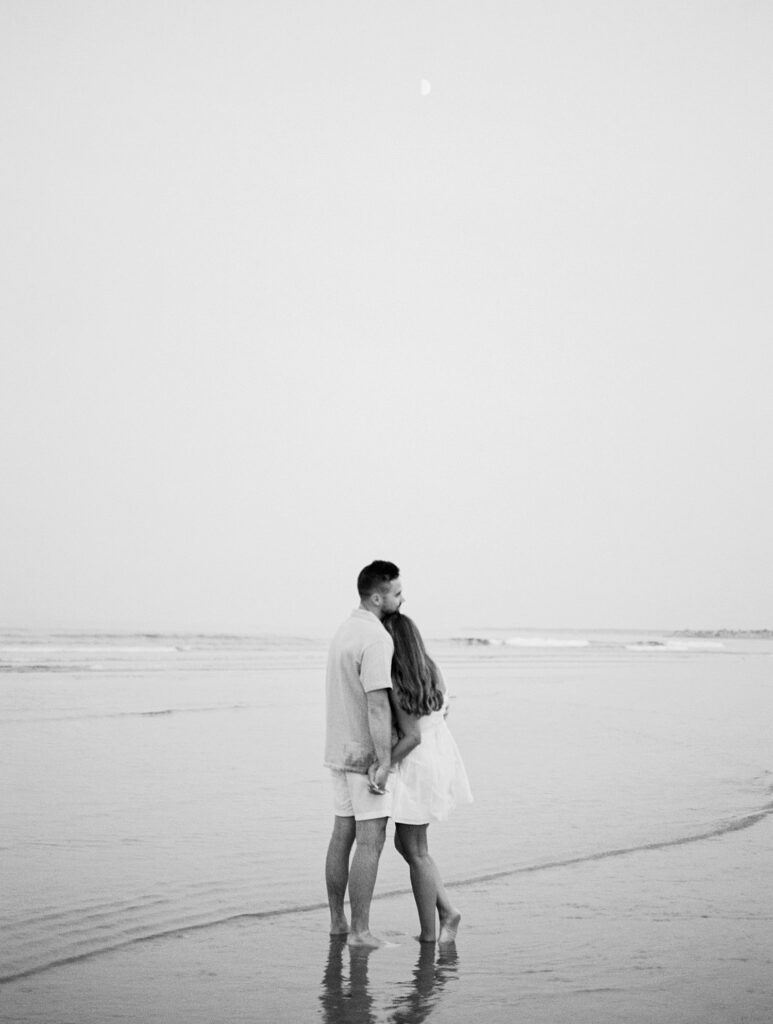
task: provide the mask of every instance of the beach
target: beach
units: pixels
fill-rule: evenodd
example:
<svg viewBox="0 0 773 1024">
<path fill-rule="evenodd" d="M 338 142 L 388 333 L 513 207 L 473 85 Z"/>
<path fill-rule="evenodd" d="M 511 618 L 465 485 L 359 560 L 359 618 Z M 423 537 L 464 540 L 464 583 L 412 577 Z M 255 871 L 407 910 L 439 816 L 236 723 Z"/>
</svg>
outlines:
<svg viewBox="0 0 773 1024">
<path fill-rule="evenodd" d="M 559 1021 L 768 1022 L 773 1014 L 773 753 L 770 746 L 772 644 L 765 640 L 690 641 L 657 634 L 485 631 L 431 642 L 452 694 L 449 724 L 465 759 L 476 802 L 430 830 L 430 846 L 464 918 L 456 946 L 448 949 L 420 945 L 404 863 L 386 845 L 371 916 L 373 929 L 387 944 L 368 956 L 328 937 L 322 865 L 331 819 L 328 782 L 321 764 L 325 644 L 321 641 L 281 638 L 6 636 L 0 645 L 0 762 L 6 779 L 0 860 L 6 893 L 0 951 L 0 1020 L 6 1022 L 177 1021 L 469 1021 Z"/>
<path fill-rule="evenodd" d="M 325 1024 L 348 1021 L 422 1021 L 428 1017 L 457 1024 L 477 1016 L 496 1024 L 512 1021 L 768 1022 L 773 1004 L 770 894 L 773 884 L 770 852 L 773 830 L 769 821 L 757 829 L 698 847 L 650 853 L 453 889 L 454 898 L 465 910 L 464 929 L 454 949 L 442 951 L 411 939 L 412 901 L 407 895 L 376 900 L 372 916 L 391 945 L 370 955 L 350 952 L 343 942 L 326 938 L 327 916 L 322 910 L 265 919 L 245 920 L 132 945 L 123 950 L 55 969 L 3 989 L 3 1021 L 319 1021 Z"/>
</svg>

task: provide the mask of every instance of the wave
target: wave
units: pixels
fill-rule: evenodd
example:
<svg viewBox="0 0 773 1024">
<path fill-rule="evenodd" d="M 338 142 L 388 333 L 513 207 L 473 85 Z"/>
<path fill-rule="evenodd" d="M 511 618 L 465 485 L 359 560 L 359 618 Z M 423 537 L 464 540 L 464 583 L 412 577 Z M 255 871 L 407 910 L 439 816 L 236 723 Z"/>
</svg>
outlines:
<svg viewBox="0 0 773 1024">
<path fill-rule="evenodd" d="M 481 875 L 458 882 L 446 883 L 448 885 L 463 885 L 479 883 L 517 875 L 609 859 L 643 852 L 659 850 L 682 846 L 717 838 L 752 827 L 773 813 L 773 801 L 758 810 L 734 819 L 728 819 L 701 833 L 599 852 L 576 857 L 540 863 Z"/>
<path fill-rule="evenodd" d="M 36 673 L 44 673 L 84 671 L 92 670 L 92 667 L 88 665 L 59 665 L 32 663 L 27 664 L 0 663 L 0 673 L 11 673 L 15 674 Z"/>
<path fill-rule="evenodd" d="M 720 651 L 726 649 L 724 642 L 713 640 L 649 640 L 647 641 L 639 641 L 626 645 L 626 650 L 633 651 L 695 652 L 706 651 Z"/>
<path fill-rule="evenodd" d="M 536 648 L 583 648 L 591 646 L 591 641 L 581 638 L 533 637 L 524 637 L 516 636 L 503 639 L 489 636 L 458 636 L 451 638 L 453 643 L 464 644 L 470 646 L 498 646 Z"/>
<path fill-rule="evenodd" d="M 110 718 L 139 717 L 152 717 L 209 712 L 220 712 L 246 709 L 249 705 L 245 704 L 234 704 L 236 705 L 185 708 L 170 708 L 146 711 L 126 712 L 120 712 L 96 716 L 91 717 Z"/>
<path fill-rule="evenodd" d="M 10 722 L 18 723 L 64 721 L 78 722 L 90 720 L 161 717 L 175 715 L 217 712 L 223 712 L 248 709 L 251 705 L 244 703 L 231 705 L 188 707 L 179 707 L 145 710 L 62 715 L 50 715 L 30 717 L 20 717 L 5 719 L 6 723 Z"/>
<path fill-rule="evenodd" d="M 724 820 L 701 832 L 653 842 L 595 852 L 578 856 L 514 867 L 446 882 L 447 887 L 459 888 L 526 874 L 552 870 L 647 852 L 683 846 L 717 838 L 753 827 L 773 813 L 773 801 L 756 810 L 738 817 Z M 239 921 L 267 919 L 327 910 L 329 904 L 325 901 L 228 915 L 223 917 L 179 923 L 165 928 L 124 938 L 97 948 L 62 957 L 18 971 L 0 976 L 0 984 L 5 984 L 43 973 L 49 970 L 90 959 L 141 943 L 220 926 Z M 410 888 L 400 888 L 374 895 L 374 900 L 381 900 L 410 894 Z"/>
<path fill-rule="evenodd" d="M 578 638 L 570 639 L 572 638 L 563 639 L 551 637 L 511 637 L 504 641 L 505 645 L 514 647 L 549 648 L 581 648 L 590 646 L 590 640 Z"/>
<path fill-rule="evenodd" d="M 93 645 L 79 644 L 56 645 L 52 644 L 28 645 L 0 645 L 0 655 L 7 654 L 35 654 L 39 655 L 60 654 L 119 654 L 174 653 L 180 649 L 175 646 L 108 645 L 104 644 Z"/>
<path fill-rule="evenodd" d="M 501 644 L 501 641 L 493 638 L 474 636 L 459 636 L 450 638 L 452 643 L 463 644 L 470 646 L 497 646 Z"/>
<path fill-rule="evenodd" d="M 188 633 L 172 632 L 167 633 L 51 632 L 0 629 L 0 653 L 24 654 L 29 653 L 105 653 L 140 654 L 174 653 L 180 651 L 203 652 L 214 650 L 234 650 L 315 649 L 327 646 L 327 639 L 287 634 Z"/>
</svg>

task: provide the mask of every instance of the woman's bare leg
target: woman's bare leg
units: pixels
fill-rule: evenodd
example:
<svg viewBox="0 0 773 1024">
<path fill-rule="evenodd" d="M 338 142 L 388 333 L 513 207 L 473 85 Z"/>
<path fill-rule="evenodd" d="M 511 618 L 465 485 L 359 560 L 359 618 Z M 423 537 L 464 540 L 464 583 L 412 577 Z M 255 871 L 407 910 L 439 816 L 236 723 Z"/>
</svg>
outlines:
<svg viewBox="0 0 773 1024">
<path fill-rule="evenodd" d="M 395 846 L 409 865 L 412 888 L 419 916 L 421 930 L 420 941 L 433 942 L 437 940 L 435 912 L 437 908 L 440 921 L 440 942 L 454 942 L 461 916 L 451 904 L 436 865 L 428 851 L 427 836 L 428 825 L 412 825 L 397 823 L 395 829 Z"/>
</svg>

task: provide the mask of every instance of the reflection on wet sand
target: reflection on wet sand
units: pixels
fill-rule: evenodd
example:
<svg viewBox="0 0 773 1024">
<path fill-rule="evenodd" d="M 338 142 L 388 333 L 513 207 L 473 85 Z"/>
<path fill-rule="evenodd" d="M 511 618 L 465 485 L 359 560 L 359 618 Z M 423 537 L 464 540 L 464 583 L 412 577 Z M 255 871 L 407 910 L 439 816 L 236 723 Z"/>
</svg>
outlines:
<svg viewBox="0 0 773 1024">
<path fill-rule="evenodd" d="M 440 1001 L 443 989 L 448 980 L 456 977 L 458 959 L 455 946 L 452 944 L 437 948 L 432 943 L 419 943 L 420 951 L 413 974 L 412 984 L 406 982 L 400 987 L 409 989 L 392 1000 L 387 1019 L 392 1024 L 419 1024 L 427 1018 Z"/>
<path fill-rule="evenodd" d="M 350 948 L 345 936 L 331 936 L 328 957 L 323 977 L 320 998 L 322 1020 L 327 1024 L 370 1024 L 376 1020 L 373 1011 L 373 1001 L 368 989 L 368 956 L 373 951 L 365 947 Z M 344 984 L 343 971 L 344 951 L 349 961 L 349 975 L 348 984 Z"/>
<path fill-rule="evenodd" d="M 328 956 L 323 975 L 320 999 L 322 1021 L 326 1024 L 376 1024 L 380 1016 L 375 1005 L 375 999 L 370 990 L 368 978 L 369 956 L 380 951 L 361 947 L 348 947 L 345 936 L 333 936 L 330 940 Z M 382 1005 L 386 1007 L 383 1019 L 392 1024 L 419 1024 L 427 1018 L 439 1003 L 443 989 L 448 980 L 456 977 L 458 958 L 455 946 L 451 945 L 438 949 L 434 944 L 420 943 L 412 980 L 399 983 L 397 993 L 387 993 Z M 348 978 L 344 976 L 344 957 L 348 963 Z"/>
</svg>

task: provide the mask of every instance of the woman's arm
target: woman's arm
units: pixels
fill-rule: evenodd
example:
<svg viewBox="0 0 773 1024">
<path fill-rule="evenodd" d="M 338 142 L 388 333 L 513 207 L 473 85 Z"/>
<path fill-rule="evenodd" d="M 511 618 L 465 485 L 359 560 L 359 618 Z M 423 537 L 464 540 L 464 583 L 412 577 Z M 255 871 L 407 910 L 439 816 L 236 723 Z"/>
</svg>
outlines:
<svg viewBox="0 0 773 1024">
<path fill-rule="evenodd" d="M 407 754 L 421 743 L 421 732 L 418 718 L 404 711 L 396 697 L 393 691 L 389 691 L 393 714 L 396 721 L 399 737 L 398 741 L 391 751 L 391 763 L 393 767 L 401 761 Z"/>
<path fill-rule="evenodd" d="M 439 691 L 443 696 L 443 704 L 441 709 L 445 718 L 448 716 L 450 705 L 450 700 L 446 682 L 438 666 L 436 665 L 438 680 L 438 687 Z"/>
<path fill-rule="evenodd" d="M 439 666 L 435 665 L 437 670 L 438 682 L 438 688 L 441 693 L 447 698 L 448 692 L 447 685 L 440 669 Z"/>
</svg>

